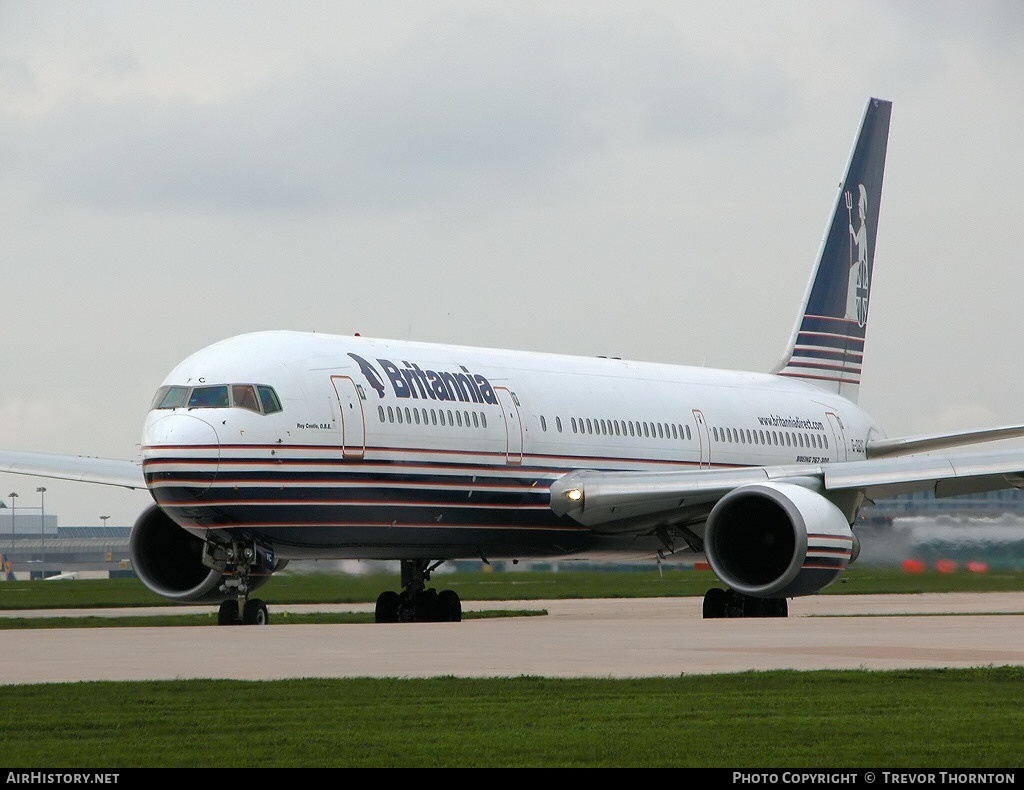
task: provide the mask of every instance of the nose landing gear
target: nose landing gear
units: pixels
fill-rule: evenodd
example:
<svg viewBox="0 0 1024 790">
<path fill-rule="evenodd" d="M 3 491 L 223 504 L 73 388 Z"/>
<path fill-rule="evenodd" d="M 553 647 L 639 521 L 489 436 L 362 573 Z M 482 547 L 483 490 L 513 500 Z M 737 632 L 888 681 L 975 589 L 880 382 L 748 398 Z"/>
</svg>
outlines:
<svg viewBox="0 0 1024 790">
<path fill-rule="evenodd" d="M 203 564 L 224 574 L 218 591 L 230 596 L 221 602 L 218 612 L 218 625 L 265 625 L 269 623 L 269 612 L 266 604 L 262 599 L 248 597 L 250 592 L 260 586 L 273 571 L 282 568 L 285 563 L 276 563 L 273 552 L 255 543 L 246 544 L 234 543 L 229 546 L 218 546 L 208 541 L 204 547 Z"/>
<path fill-rule="evenodd" d="M 222 602 L 218 612 L 218 625 L 266 625 L 269 621 L 269 613 L 265 602 L 260 599 L 246 599 L 241 595 L 237 600 L 229 599 Z"/>
</svg>

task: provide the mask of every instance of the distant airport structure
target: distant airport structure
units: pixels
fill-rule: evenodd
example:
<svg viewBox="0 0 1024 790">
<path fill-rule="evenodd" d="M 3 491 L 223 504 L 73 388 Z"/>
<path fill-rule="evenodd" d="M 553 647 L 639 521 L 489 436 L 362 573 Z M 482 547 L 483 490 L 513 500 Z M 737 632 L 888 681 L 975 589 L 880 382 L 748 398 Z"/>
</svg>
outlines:
<svg viewBox="0 0 1024 790">
<path fill-rule="evenodd" d="M 1017 489 L 1008 489 L 975 494 L 942 498 L 937 498 L 929 491 L 876 500 L 874 505 L 866 506 L 860 513 L 865 516 L 881 514 L 893 518 L 904 516 L 944 516 L 990 518 L 996 518 L 1009 515 L 1018 515 L 1024 518 L 1024 491 Z"/>
<path fill-rule="evenodd" d="M 931 492 L 921 492 L 877 501 L 862 510 L 854 528 L 861 538 L 862 552 L 859 561 L 866 564 L 887 565 L 918 562 L 927 568 L 969 567 L 978 570 L 997 569 L 1024 570 L 1024 491 L 1012 489 L 937 499 Z"/>
<path fill-rule="evenodd" d="M 1013 489 L 938 499 L 928 491 L 885 499 L 863 508 L 855 528 L 863 543 L 859 563 L 882 566 L 918 561 L 928 568 L 949 566 L 1017 570 L 1024 569 L 1024 491 Z M 41 513 L 38 506 L 12 509 L 0 501 L 0 554 L 5 559 L 0 579 L 42 579 L 70 573 L 108 577 L 133 576 L 128 548 L 132 526 L 59 526 L 58 514 Z M 574 562 L 557 563 L 560 569 L 572 569 Z"/>
<path fill-rule="evenodd" d="M 11 508 L 0 500 L 0 553 L 3 557 L 0 580 L 48 578 L 72 571 L 103 576 L 133 575 L 128 558 L 128 548 L 131 526 L 78 526 L 60 527 L 58 514 L 44 512 L 40 506 Z"/>
</svg>

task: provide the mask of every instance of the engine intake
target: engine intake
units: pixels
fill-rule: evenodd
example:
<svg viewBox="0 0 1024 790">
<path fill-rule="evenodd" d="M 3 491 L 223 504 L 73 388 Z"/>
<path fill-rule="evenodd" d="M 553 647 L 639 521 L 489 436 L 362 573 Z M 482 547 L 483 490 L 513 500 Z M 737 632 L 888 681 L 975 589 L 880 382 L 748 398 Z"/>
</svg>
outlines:
<svg viewBox="0 0 1024 790">
<path fill-rule="evenodd" d="M 222 601 L 235 595 L 221 591 L 223 583 L 230 577 L 203 564 L 204 542 L 175 523 L 157 505 L 150 505 L 137 519 L 132 530 L 129 543 L 130 556 L 134 570 L 146 587 L 159 595 L 174 601 L 210 603 Z M 266 583 L 270 575 L 250 576 L 249 589 L 254 590 Z M 281 570 L 286 563 L 280 562 L 274 565 L 275 570 Z"/>
<path fill-rule="evenodd" d="M 793 483 L 767 482 L 740 486 L 723 497 L 712 510 L 708 518 L 705 533 L 705 552 L 709 564 L 721 581 L 738 592 L 758 598 L 784 598 L 816 593 L 836 580 L 856 555 L 856 539 L 846 518 L 839 508 L 819 493 Z"/>
</svg>

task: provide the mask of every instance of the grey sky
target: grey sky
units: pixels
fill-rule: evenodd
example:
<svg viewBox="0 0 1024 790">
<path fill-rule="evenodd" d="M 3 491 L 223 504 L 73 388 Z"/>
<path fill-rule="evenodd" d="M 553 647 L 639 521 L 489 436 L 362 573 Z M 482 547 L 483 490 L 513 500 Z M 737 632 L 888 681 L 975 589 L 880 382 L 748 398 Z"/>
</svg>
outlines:
<svg viewBox="0 0 1024 790">
<path fill-rule="evenodd" d="M 1024 365 L 1019 364 L 1024 136 L 1024 3 L 1006 2 L 559 2 L 66 2 L 5 0 L 0 5 L 0 251 L 5 279 L 0 294 L 0 448 L 134 458 L 152 392 L 176 363 L 201 346 L 244 330 L 287 328 L 769 370 L 786 344 L 865 103 L 871 95 L 894 101 L 861 401 L 892 435 L 1024 421 Z M 72 483 L 0 475 L 0 497 L 18 490 L 18 506 L 38 505 L 37 485 L 47 486 L 46 508 L 66 524 L 131 524 L 149 495 Z"/>
</svg>

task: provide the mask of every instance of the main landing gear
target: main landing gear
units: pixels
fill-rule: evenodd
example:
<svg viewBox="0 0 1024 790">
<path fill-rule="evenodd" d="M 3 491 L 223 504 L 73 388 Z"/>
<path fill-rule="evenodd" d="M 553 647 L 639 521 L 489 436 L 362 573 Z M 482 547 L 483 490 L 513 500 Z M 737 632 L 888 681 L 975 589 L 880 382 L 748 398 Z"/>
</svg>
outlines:
<svg viewBox="0 0 1024 790">
<path fill-rule="evenodd" d="M 432 572 L 443 560 L 430 565 L 428 560 L 401 560 L 401 593 L 386 590 L 378 596 L 375 609 L 375 622 L 380 623 L 417 622 L 459 622 L 462 618 L 461 601 L 457 593 L 451 590 L 438 591 L 432 588 L 427 589 L 426 584 Z"/>
<path fill-rule="evenodd" d="M 740 593 L 730 589 L 712 588 L 705 593 L 703 604 L 703 619 L 746 617 L 788 617 L 788 603 L 786 598 L 757 598 Z"/>
</svg>

